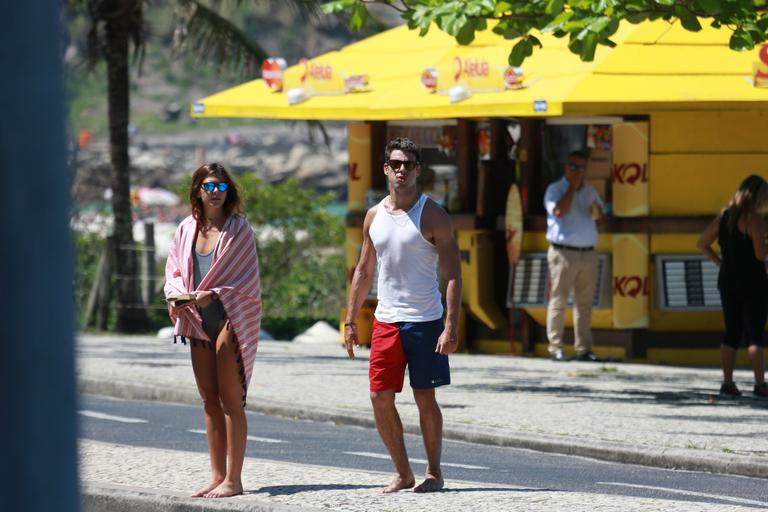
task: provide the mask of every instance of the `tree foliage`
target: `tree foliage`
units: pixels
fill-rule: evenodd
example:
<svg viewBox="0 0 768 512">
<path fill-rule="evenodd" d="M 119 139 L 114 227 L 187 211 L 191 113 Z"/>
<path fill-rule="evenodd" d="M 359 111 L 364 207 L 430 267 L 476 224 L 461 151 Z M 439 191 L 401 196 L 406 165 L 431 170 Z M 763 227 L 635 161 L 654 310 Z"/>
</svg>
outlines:
<svg viewBox="0 0 768 512">
<path fill-rule="evenodd" d="M 345 257 L 344 250 L 345 230 L 343 220 L 328 214 L 324 209 L 334 198 L 333 192 L 317 196 L 312 191 L 301 187 L 294 178 L 279 184 L 266 184 L 250 173 L 237 178 L 244 191 L 246 217 L 256 230 L 260 262 L 265 327 L 270 331 L 270 324 L 293 324 L 310 323 L 315 320 L 336 318 L 343 304 L 345 292 Z"/>
<path fill-rule="evenodd" d="M 130 119 L 130 84 L 129 61 L 131 53 L 140 64 L 145 50 L 145 9 L 150 0 L 65 0 L 71 12 L 85 15 L 89 22 L 87 40 L 89 60 L 93 66 L 102 59 L 107 65 L 107 96 L 109 125 L 112 201 L 114 224 L 115 269 L 117 276 L 117 329 L 126 332 L 144 329 L 147 322 L 146 312 L 140 303 L 138 264 L 133 250 L 132 221 L 130 202 L 130 160 L 128 150 L 128 127 Z M 216 59 L 221 65 L 232 63 L 247 72 L 256 68 L 266 55 L 259 45 L 245 34 L 243 30 L 221 14 L 219 10 L 222 6 L 220 1 L 175 0 L 168 5 L 176 10 L 175 46 L 177 50 L 191 49 L 202 58 Z M 316 0 L 289 0 L 299 12 L 314 12 Z"/>
<path fill-rule="evenodd" d="M 335 0 L 323 4 L 325 13 L 345 12 L 349 14 L 349 26 L 354 29 L 364 26 L 369 16 L 367 4 L 386 4 L 399 11 L 411 29 L 419 29 L 422 36 L 428 32 L 433 24 L 456 39 L 459 44 L 465 45 L 474 41 L 475 33 L 486 29 L 490 20 L 494 22 L 493 31 L 513 43 L 509 57 L 509 65 L 518 66 L 543 44 L 532 32 L 552 33 L 556 37 L 569 37 L 569 50 L 585 61 L 593 60 L 597 45 L 616 46 L 611 39 L 623 19 L 634 24 L 649 20 L 679 21 L 684 28 L 690 31 L 700 31 L 704 22 L 716 28 L 724 27 L 731 31 L 730 48 L 739 51 L 749 50 L 768 39 L 768 14 L 765 0 Z"/>
</svg>

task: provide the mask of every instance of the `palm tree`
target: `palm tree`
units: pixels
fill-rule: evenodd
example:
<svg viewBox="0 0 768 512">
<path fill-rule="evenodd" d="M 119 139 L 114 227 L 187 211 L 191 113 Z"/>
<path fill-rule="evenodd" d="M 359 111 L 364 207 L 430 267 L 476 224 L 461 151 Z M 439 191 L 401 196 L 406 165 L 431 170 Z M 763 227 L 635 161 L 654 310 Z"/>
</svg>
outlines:
<svg viewBox="0 0 768 512">
<path fill-rule="evenodd" d="M 123 332 L 135 332 L 146 327 L 146 310 L 141 306 L 137 256 L 133 249 L 132 222 L 130 200 L 130 166 L 128 150 L 128 126 L 130 118 L 130 58 L 132 49 L 134 58 L 140 67 L 144 52 L 144 6 L 150 0 L 67 0 L 71 10 L 86 14 L 90 26 L 87 39 L 89 61 L 93 64 L 103 59 L 107 67 L 110 160 L 112 168 L 111 185 L 112 189 L 114 266 L 117 278 L 117 330 Z M 264 50 L 231 22 L 218 13 L 220 1 L 213 0 L 207 4 L 194 0 L 175 0 L 168 5 L 175 9 L 174 49 L 196 51 L 201 57 L 209 58 L 218 63 L 240 66 L 244 73 L 254 71 L 267 56 Z M 318 0 L 287 0 L 301 15 L 317 14 Z"/>
</svg>

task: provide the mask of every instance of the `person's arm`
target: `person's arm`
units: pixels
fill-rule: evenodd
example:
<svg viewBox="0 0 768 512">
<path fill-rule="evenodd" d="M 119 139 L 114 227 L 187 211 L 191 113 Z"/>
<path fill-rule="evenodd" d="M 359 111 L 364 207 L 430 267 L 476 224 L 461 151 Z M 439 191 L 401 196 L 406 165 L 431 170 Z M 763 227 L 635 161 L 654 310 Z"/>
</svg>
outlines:
<svg viewBox="0 0 768 512">
<path fill-rule="evenodd" d="M 569 182 L 568 188 L 566 192 L 560 199 L 556 204 L 553 210 L 553 213 L 556 217 L 561 218 L 568 214 L 572 205 L 575 196 L 576 188 L 573 183 Z"/>
<path fill-rule="evenodd" d="M 761 261 L 765 261 L 767 252 L 765 239 L 766 233 L 765 221 L 761 215 L 753 214 L 750 219 L 750 235 L 752 239 L 755 258 Z"/>
<path fill-rule="evenodd" d="M 446 299 L 447 311 L 444 329 L 439 338 L 435 352 L 446 355 L 455 352 L 458 346 L 458 337 L 457 332 L 459 311 L 461 300 L 461 289 L 462 285 L 461 278 L 460 253 L 454 235 L 449 215 L 433 201 L 428 201 L 424 211 L 427 231 L 431 234 L 431 238 L 438 254 L 442 276 L 446 283 Z"/>
<path fill-rule="evenodd" d="M 720 219 L 720 214 L 713 220 L 709 224 L 701 234 L 697 242 L 697 247 L 705 256 L 719 267 L 721 263 L 721 260 L 719 256 L 711 247 L 717 238 L 719 229 Z"/>
<path fill-rule="evenodd" d="M 376 256 L 375 249 L 369 234 L 370 228 L 376 213 L 377 205 L 368 210 L 364 221 L 363 236 L 363 242 L 360 257 L 354 272 L 349 293 L 346 316 L 344 326 L 344 336 L 346 349 L 350 358 L 355 359 L 354 346 L 359 345 L 359 341 L 356 320 L 359 312 L 371 288 L 373 275 L 376 267 Z"/>
<path fill-rule="evenodd" d="M 592 200 L 593 212 L 597 214 L 593 216 L 598 226 L 604 226 L 606 219 L 604 212 L 604 204 L 602 199 L 595 189 L 592 186 L 593 196 L 593 202 Z"/>
<path fill-rule="evenodd" d="M 167 300 L 186 291 L 181 273 L 181 257 L 180 253 L 182 249 L 182 235 L 183 231 L 182 224 L 177 227 L 173 240 L 170 246 L 165 269 L 165 275 L 166 281 L 164 287 L 164 293 Z M 186 302 L 178 307 L 175 301 L 168 300 L 170 320 L 175 323 L 179 311 L 192 306 L 195 302 L 194 300 Z"/>
</svg>

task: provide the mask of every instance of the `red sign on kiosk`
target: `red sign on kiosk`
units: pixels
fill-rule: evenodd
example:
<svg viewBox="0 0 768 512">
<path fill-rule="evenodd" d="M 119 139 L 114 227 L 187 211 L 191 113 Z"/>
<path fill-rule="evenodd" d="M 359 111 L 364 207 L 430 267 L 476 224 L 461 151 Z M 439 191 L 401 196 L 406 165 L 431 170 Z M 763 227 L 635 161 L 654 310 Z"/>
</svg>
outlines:
<svg viewBox="0 0 768 512">
<path fill-rule="evenodd" d="M 753 64 L 753 83 L 755 87 L 768 87 L 768 43 L 760 47 L 758 54 L 759 60 Z"/>
<path fill-rule="evenodd" d="M 283 71 L 286 67 L 286 61 L 281 58 L 268 58 L 263 61 L 262 66 L 262 76 L 267 86 L 274 91 L 281 91 L 283 86 Z"/>
<path fill-rule="evenodd" d="M 447 56 L 434 66 L 424 69 L 420 77 L 421 83 L 429 92 L 435 92 L 449 95 L 452 102 L 460 101 L 467 98 L 476 93 L 502 92 L 506 90 L 516 90 L 526 87 L 525 78 L 521 68 L 509 66 L 506 60 L 502 62 L 489 58 L 485 54 L 476 52 L 472 53 L 463 53 Z"/>
</svg>

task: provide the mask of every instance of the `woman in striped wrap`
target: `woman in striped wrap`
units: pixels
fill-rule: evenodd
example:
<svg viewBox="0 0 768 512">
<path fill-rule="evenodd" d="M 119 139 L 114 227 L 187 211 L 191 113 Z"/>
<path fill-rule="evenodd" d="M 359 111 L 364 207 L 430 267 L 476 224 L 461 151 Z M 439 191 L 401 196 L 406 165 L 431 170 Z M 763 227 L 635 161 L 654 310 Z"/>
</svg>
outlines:
<svg viewBox="0 0 768 512">
<path fill-rule="evenodd" d="M 178 227 L 167 259 L 165 295 L 169 302 L 169 315 L 175 327 L 174 336 L 190 342 L 192 365 L 198 389 L 203 402 L 212 472 L 212 481 L 194 493 L 195 497 L 225 497 L 243 493 L 241 474 L 246 448 L 247 422 L 244 410 L 247 388 L 252 372 L 257 346 L 261 315 L 261 299 L 258 260 L 255 237 L 251 226 L 240 213 L 241 201 L 238 186 L 221 164 L 211 163 L 199 167 L 193 175 L 189 194 L 192 212 Z M 172 298 L 186 293 L 194 293 L 194 299 L 184 304 L 174 302 Z"/>
</svg>

